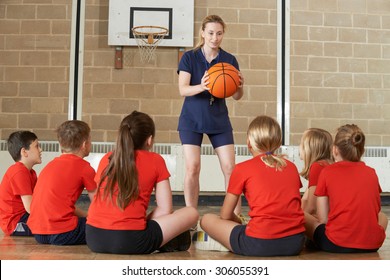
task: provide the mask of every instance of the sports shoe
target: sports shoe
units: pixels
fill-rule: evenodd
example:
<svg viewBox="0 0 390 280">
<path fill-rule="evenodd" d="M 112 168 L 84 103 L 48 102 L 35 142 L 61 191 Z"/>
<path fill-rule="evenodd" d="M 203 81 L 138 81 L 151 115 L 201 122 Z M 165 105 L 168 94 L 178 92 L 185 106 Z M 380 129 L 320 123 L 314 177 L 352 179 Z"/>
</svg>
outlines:
<svg viewBox="0 0 390 280">
<path fill-rule="evenodd" d="M 182 251 L 186 251 L 190 248 L 191 244 L 191 237 L 189 229 L 174 238 L 158 249 L 161 252 L 169 252 Z"/>
<path fill-rule="evenodd" d="M 200 225 L 200 218 L 197 223 L 198 224 L 196 224 L 192 227 L 190 229 L 191 232 L 203 231 L 203 230 Z"/>
<path fill-rule="evenodd" d="M 198 225 L 194 225 L 194 226 L 189 229 L 191 230 L 189 231 L 194 232 L 198 231 Z"/>
<path fill-rule="evenodd" d="M 197 233 L 196 231 L 192 237 L 192 240 L 196 249 L 202 250 L 213 251 L 219 251 L 228 252 L 229 250 L 224 246 L 220 243 L 210 237 L 206 232 L 202 231 L 198 231 Z"/>
<path fill-rule="evenodd" d="M 304 245 L 305 244 L 304 246 L 308 249 L 313 250 L 319 250 L 319 248 L 315 243 L 315 242 L 305 237 L 305 241 Z"/>
<path fill-rule="evenodd" d="M 242 226 L 243 225 L 246 225 L 248 222 L 247 218 L 241 213 L 237 215 L 241 221 Z"/>
</svg>

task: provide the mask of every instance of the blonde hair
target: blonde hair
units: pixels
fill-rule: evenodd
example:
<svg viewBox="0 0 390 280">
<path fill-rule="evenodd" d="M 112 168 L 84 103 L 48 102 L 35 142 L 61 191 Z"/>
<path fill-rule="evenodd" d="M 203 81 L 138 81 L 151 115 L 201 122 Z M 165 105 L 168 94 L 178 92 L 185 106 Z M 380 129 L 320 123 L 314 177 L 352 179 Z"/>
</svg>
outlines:
<svg viewBox="0 0 390 280">
<path fill-rule="evenodd" d="M 305 131 L 302 137 L 300 146 L 301 146 L 302 155 L 304 163 L 304 167 L 300 173 L 300 175 L 306 179 L 309 177 L 309 173 L 311 165 L 315 162 L 322 160 L 331 163 L 333 162 L 332 155 L 332 148 L 333 140 L 331 134 L 327 131 L 323 129 L 319 128 L 310 128 Z"/>
<path fill-rule="evenodd" d="M 365 136 L 363 132 L 357 125 L 352 124 L 348 124 L 338 128 L 337 133 L 335 137 L 334 145 L 337 147 L 341 157 L 345 160 L 349 161 L 356 162 L 360 161 L 363 154 L 365 150 L 364 148 L 365 144 Z"/>
<path fill-rule="evenodd" d="M 276 120 L 270 117 L 263 115 L 255 118 L 249 125 L 247 135 L 249 143 L 254 152 L 266 153 L 260 157 L 267 166 L 275 168 L 278 170 L 282 170 L 287 164 L 284 158 L 284 155 L 276 155 L 274 154 L 281 145 L 282 143 L 282 132 L 280 126 Z"/>
<path fill-rule="evenodd" d="M 218 23 L 222 25 L 223 29 L 223 30 L 225 33 L 226 25 L 221 17 L 217 15 L 209 15 L 203 19 L 201 27 L 199 31 L 199 41 L 196 46 L 195 49 L 199 49 L 200 48 L 204 45 L 205 41 L 203 37 L 202 36 L 202 32 L 206 29 L 206 25 L 209 23 Z"/>
</svg>

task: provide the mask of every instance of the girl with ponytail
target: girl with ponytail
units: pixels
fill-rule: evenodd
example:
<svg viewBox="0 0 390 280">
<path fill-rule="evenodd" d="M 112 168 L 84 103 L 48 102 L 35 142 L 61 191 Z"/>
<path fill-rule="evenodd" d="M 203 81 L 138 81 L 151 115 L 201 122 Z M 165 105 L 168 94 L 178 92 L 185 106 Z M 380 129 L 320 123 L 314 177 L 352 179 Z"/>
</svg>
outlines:
<svg viewBox="0 0 390 280">
<path fill-rule="evenodd" d="M 314 193 L 317 197 L 317 217 L 305 212 L 306 228 L 306 236 L 314 242 L 315 246 L 322 250 L 335 253 L 354 253 L 375 252 L 381 247 L 386 237 L 385 233 L 388 221 L 386 216 L 381 210 L 381 204 L 380 195 L 381 189 L 377 175 L 374 169 L 366 165 L 361 159 L 364 153 L 365 139 L 364 133 L 357 125 L 347 124 L 338 128 L 334 141 L 332 150 L 335 163 L 324 168 L 319 176 L 317 186 Z"/>
<path fill-rule="evenodd" d="M 144 254 L 151 253 L 157 250 L 165 252 L 187 250 L 191 244 L 189 228 L 198 221 L 198 211 L 192 207 L 187 207 L 174 211 L 172 205 L 172 197 L 169 179 L 170 174 L 161 155 L 151 152 L 155 131 L 154 121 L 145 113 L 134 111 L 123 119 L 120 125 L 114 150 L 103 157 L 99 165 L 95 180 L 98 184 L 97 193 L 89 209 L 86 232 L 88 246 L 93 252 L 120 254 Z M 150 198 L 154 190 L 157 207 L 147 215 Z"/>
</svg>

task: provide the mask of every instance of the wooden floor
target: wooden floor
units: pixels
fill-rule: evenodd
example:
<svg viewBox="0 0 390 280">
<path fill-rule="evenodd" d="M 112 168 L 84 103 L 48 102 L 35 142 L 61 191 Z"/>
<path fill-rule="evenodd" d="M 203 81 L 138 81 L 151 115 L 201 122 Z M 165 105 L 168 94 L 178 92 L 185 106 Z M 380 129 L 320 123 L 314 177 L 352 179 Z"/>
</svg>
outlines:
<svg viewBox="0 0 390 280">
<path fill-rule="evenodd" d="M 365 254 L 335 254 L 305 249 L 299 256 L 289 257 L 259 258 L 239 256 L 229 252 L 225 252 L 203 251 L 197 250 L 192 246 L 187 252 L 161 253 L 156 253 L 148 255 L 124 255 L 100 254 L 91 252 L 86 245 L 66 246 L 38 245 L 33 237 L 13 237 L 5 236 L 0 230 L 0 260 L 28 260 L 32 259 L 37 260 L 234 260 L 257 259 L 294 260 L 390 260 L 390 230 L 388 227 L 387 232 L 387 237 L 383 245 L 378 252 Z M 209 207 L 202 206 L 199 210 L 201 214 L 209 212 L 217 212 L 219 208 L 215 206 Z M 382 209 L 390 218 L 390 206 L 383 206 Z"/>
</svg>

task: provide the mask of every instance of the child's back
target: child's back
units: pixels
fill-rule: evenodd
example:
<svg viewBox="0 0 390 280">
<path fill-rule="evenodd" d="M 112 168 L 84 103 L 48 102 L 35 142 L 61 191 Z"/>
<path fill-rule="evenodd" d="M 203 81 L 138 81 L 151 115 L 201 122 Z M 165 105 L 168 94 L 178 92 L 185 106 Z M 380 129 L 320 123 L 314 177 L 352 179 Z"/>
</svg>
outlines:
<svg viewBox="0 0 390 280">
<path fill-rule="evenodd" d="M 62 245 L 85 244 L 85 234 L 86 212 L 75 205 L 83 190 L 86 189 L 91 200 L 96 190 L 96 184 L 94 181 L 95 171 L 83 158 L 89 155 L 91 145 L 90 128 L 85 122 L 74 120 L 65 122 L 58 127 L 57 134 L 62 152 L 61 156 L 54 159 L 45 166 L 41 172 L 37 182 L 31 205 L 31 213 L 28 224 L 34 234 L 36 241 L 45 244 Z"/>
<path fill-rule="evenodd" d="M 143 175 L 138 177 L 139 195 L 135 201 L 127 206 L 124 210 L 113 206 L 117 200 L 118 194 L 117 189 L 112 198 L 113 203 L 107 203 L 107 200 L 102 199 L 104 196 L 104 188 L 99 188 L 99 194 L 90 205 L 88 217 L 88 224 L 102 228 L 116 230 L 144 230 L 146 226 L 147 207 L 148 208 L 151 195 L 155 187 L 155 182 L 160 180 L 164 177 L 169 177 L 169 173 L 165 168 L 165 163 L 163 158 L 158 154 L 145 150 L 138 150 L 136 153 L 136 164 L 138 173 Z M 113 154 L 110 152 L 101 159 L 96 176 L 98 182 L 104 174 L 102 174 L 109 163 L 109 157 Z"/>
<path fill-rule="evenodd" d="M 190 226 L 198 221 L 198 213 L 193 207 L 186 207 L 172 211 L 172 197 L 169 179 L 170 174 L 161 155 L 150 151 L 152 147 L 155 134 L 155 127 L 154 122 L 150 116 L 141 112 L 134 111 L 121 121 L 114 150 L 105 155 L 100 162 L 96 176 L 96 181 L 98 185 L 98 190 L 90 206 L 86 229 L 87 245 L 92 251 L 100 253 L 131 254 L 142 254 L 151 253 L 157 250 L 166 252 L 187 250 L 191 246 Z M 150 198 L 154 190 L 157 207 L 147 214 Z"/>
<path fill-rule="evenodd" d="M 57 234 L 73 230 L 77 224 L 78 217 L 74 214 L 75 210 L 75 205 L 83 190 L 92 191 L 96 189 L 96 185 L 94 181 L 95 172 L 88 162 L 76 155 L 72 154 L 64 154 L 55 158 L 44 167 L 41 172 L 36 187 L 31 208 L 31 215 L 29 221 L 29 225 L 33 232 L 37 234 Z"/>
<path fill-rule="evenodd" d="M 329 204 L 333 206 L 329 210 L 328 219 L 326 227 L 326 233 L 329 239 L 341 246 L 352 248 L 379 248 L 382 244 L 385 238 L 385 231 L 383 227 L 378 224 L 378 214 L 381 208 L 380 194 L 381 190 L 375 170 L 370 167 L 366 166 L 364 162 L 339 161 L 325 168 L 320 176 L 316 193 L 317 196 L 328 195 L 329 199 Z"/>
<path fill-rule="evenodd" d="M 237 164 L 234 170 L 229 183 L 229 192 L 239 195 L 243 192 L 247 199 L 250 209 L 249 215 L 251 218 L 248 224 L 247 230 L 247 234 L 253 237 L 262 238 L 279 238 L 294 234 L 299 233 L 304 231 L 304 217 L 301 208 L 301 199 L 299 190 L 301 186 L 300 176 L 296 167 L 292 162 L 285 160 L 286 166 L 281 170 L 277 170 L 266 165 L 261 159 L 262 154 L 247 161 Z"/>
<path fill-rule="evenodd" d="M 300 188 L 301 184 L 300 177 L 296 166 L 281 155 L 276 154 L 282 143 L 282 134 L 280 126 L 275 119 L 267 116 L 258 116 L 249 125 L 247 135 L 247 144 L 253 158 L 245 162 L 236 165 L 231 175 L 225 199 L 219 215 L 211 214 L 205 214 L 201 220 L 201 226 L 209 237 L 205 238 L 199 238 L 202 234 L 195 234 L 195 247 L 201 249 L 218 249 L 222 247 L 215 244 L 214 239 L 225 247 L 221 249 L 229 250 L 237 254 L 252 256 L 269 256 L 296 255 L 301 252 L 304 240 L 304 214 L 301 208 Z M 248 202 L 250 220 L 247 225 L 242 225 L 240 219 L 234 214 L 233 209 L 243 192 Z"/>
<path fill-rule="evenodd" d="M 306 235 L 321 250 L 337 253 L 354 253 L 375 252 L 381 247 L 385 239 L 385 232 L 388 222 L 386 215 L 381 212 L 380 192 L 381 188 L 375 170 L 367 166 L 361 161 L 365 148 L 365 135 L 359 127 L 353 124 L 347 124 L 338 128 L 334 141 L 332 151 L 335 163 L 324 168 L 319 176 L 318 183 L 314 194 L 317 196 L 317 217 L 305 212 L 305 221 Z"/>
</svg>

